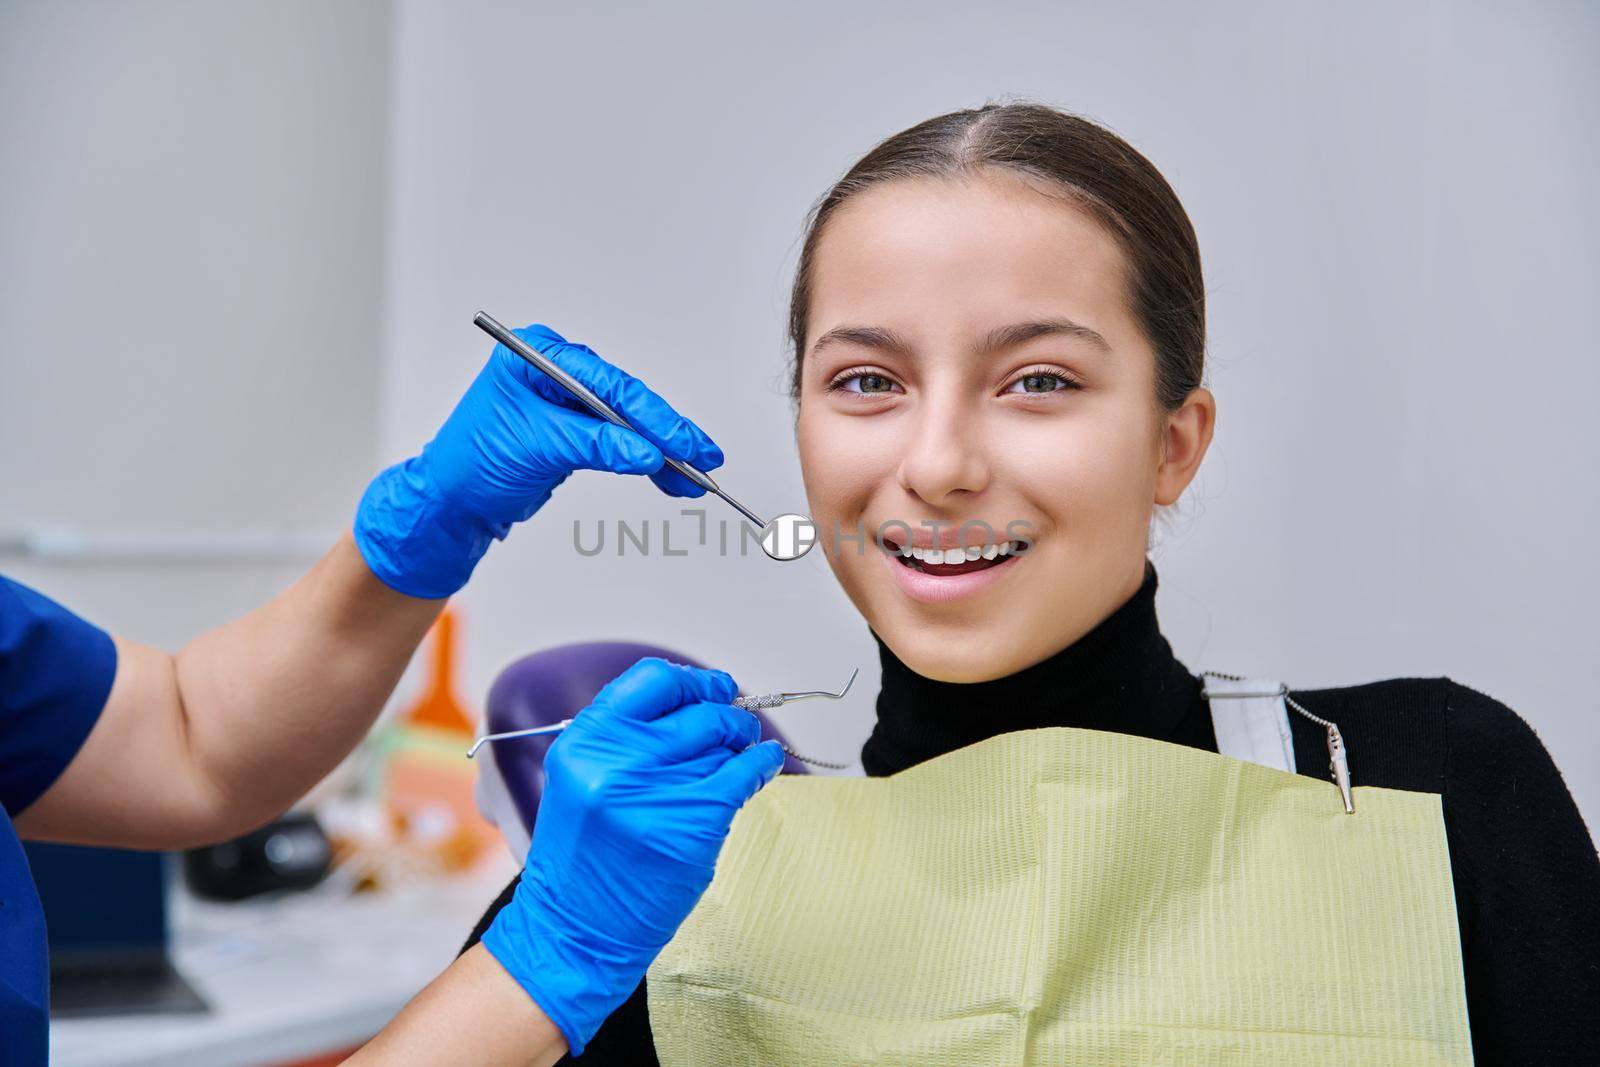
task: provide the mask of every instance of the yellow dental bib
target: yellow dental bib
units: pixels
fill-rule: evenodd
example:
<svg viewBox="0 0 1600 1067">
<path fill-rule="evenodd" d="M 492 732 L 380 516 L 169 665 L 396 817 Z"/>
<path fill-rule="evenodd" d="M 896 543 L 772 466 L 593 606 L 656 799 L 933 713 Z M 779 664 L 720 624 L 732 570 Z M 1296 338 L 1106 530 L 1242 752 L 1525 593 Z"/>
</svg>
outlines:
<svg viewBox="0 0 1600 1067">
<path fill-rule="evenodd" d="M 648 972 L 648 1014 L 663 1067 L 838 1064 L 955 1065 L 1465 1064 L 1472 1062 L 1455 905 L 1439 795 L 1358 787 L 1352 815 L 1330 783 L 1187 747 L 1111 732 L 1054 728 L 1003 734 L 882 779 L 780 777 L 739 812 L 707 893 Z"/>
</svg>

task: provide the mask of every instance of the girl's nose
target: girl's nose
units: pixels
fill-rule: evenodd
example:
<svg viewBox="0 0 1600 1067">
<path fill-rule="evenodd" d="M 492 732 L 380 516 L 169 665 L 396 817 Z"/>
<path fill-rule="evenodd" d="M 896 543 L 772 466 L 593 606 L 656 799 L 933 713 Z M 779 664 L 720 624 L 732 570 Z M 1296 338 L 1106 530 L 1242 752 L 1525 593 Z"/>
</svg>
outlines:
<svg viewBox="0 0 1600 1067">
<path fill-rule="evenodd" d="M 952 504 L 957 494 L 982 492 L 990 476 L 981 420 L 970 404 L 953 397 L 927 399 L 912 415 L 912 425 L 904 438 L 897 474 L 900 486 L 933 508 Z"/>
</svg>

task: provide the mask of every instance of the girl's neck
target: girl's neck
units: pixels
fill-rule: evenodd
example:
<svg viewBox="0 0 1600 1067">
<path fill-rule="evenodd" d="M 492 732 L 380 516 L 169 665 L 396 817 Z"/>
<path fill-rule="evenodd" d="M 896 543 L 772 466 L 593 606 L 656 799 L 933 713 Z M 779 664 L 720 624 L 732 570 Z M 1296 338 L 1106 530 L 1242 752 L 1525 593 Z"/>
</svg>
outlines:
<svg viewBox="0 0 1600 1067">
<path fill-rule="evenodd" d="M 1147 558 L 1144 581 L 1132 597 L 1074 643 L 1038 663 L 1002 678 L 976 683 L 938 682 L 915 673 L 875 634 L 882 666 L 882 686 L 877 702 L 877 722 L 863 749 L 862 759 L 867 775 L 884 776 L 1000 733 L 1052 726 L 1067 726 L 1114 731 L 1214 748 L 1214 740 L 1197 736 L 1212 731 L 1199 680 L 1176 659 L 1158 625 L 1155 610 L 1156 570 Z"/>
</svg>

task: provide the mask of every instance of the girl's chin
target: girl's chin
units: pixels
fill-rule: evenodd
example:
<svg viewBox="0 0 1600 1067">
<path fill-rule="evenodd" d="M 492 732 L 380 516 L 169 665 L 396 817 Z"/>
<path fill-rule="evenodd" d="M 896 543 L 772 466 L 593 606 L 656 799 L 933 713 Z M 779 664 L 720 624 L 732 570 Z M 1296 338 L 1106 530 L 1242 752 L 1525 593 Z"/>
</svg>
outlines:
<svg viewBox="0 0 1600 1067">
<path fill-rule="evenodd" d="M 997 625 L 995 621 L 927 620 L 908 615 L 902 606 L 867 618 L 872 630 L 905 665 L 921 676 L 936 681 L 956 683 L 984 682 L 1008 676 L 1045 657 L 1048 650 L 1036 646 L 1037 631 L 1032 627 L 1018 627 L 1015 615 Z"/>
<path fill-rule="evenodd" d="M 902 662 L 918 675 L 934 681 L 962 684 L 987 682 L 1016 673 L 1027 665 L 1015 654 L 1006 655 L 975 649 L 968 653 L 949 655 L 908 633 L 898 640 L 880 632 L 880 636 Z"/>
</svg>

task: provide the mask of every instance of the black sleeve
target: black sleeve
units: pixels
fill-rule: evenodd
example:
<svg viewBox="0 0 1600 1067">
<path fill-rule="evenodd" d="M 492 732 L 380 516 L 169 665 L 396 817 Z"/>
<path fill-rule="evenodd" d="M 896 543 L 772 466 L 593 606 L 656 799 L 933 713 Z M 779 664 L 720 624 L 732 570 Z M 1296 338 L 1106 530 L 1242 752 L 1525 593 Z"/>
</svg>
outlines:
<svg viewBox="0 0 1600 1067">
<path fill-rule="evenodd" d="M 1600 1016 L 1600 862 L 1586 826 L 1557 768 L 1532 728 L 1503 703 L 1453 681 L 1447 695 L 1444 809 L 1461 920 L 1467 997 L 1476 1061 L 1485 1064 L 1570 1064 L 1595 1061 Z"/>
<path fill-rule="evenodd" d="M 520 880 L 520 874 L 513 877 L 489 906 L 477 922 L 460 951 L 457 957 L 479 943 L 496 916 L 503 908 L 509 904 Z"/>
<path fill-rule="evenodd" d="M 642 980 L 629 998 L 603 1022 L 580 1057 L 564 1056 L 556 1065 L 580 1064 L 598 1067 L 659 1067 L 649 1023 L 646 985 Z M 462 948 L 463 953 L 478 943 L 498 912 L 510 902 L 520 878 L 514 877 L 489 906 L 477 923 Z"/>
</svg>

